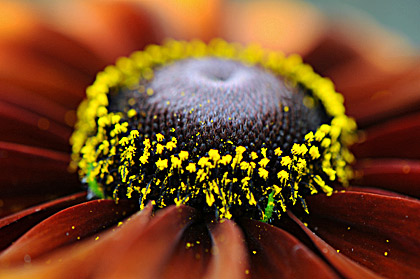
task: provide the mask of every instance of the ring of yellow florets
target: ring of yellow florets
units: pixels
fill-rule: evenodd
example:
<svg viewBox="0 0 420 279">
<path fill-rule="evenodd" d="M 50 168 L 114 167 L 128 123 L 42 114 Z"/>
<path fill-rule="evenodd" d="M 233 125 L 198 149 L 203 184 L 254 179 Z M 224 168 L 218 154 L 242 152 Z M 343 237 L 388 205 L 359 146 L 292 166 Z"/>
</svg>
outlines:
<svg viewBox="0 0 420 279">
<path fill-rule="evenodd" d="M 246 203 L 248 208 L 255 208 L 262 220 L 268 221 L 273 215 L 279 216 L 286 211 L 288 205 L 299 201 L 307 211 L 303 196 L 320 192 L 330 195 L 334 189 L 328 185 L 337 180 L 345 185 L 352 174 L 348 164 L 354 159 L 346 147 L 352 140 L 356 127 L 354 121 L 346 116 L 342 96 L 335 91 L 332 82 L 316 74 L 309 65 L 303 64 L 300 57 L 295 55 L 287 57 L 278 52 L 267 51 L 255 46 L 243 47 L 215 39 L 208 45 L 198 41 L 188 42 L 170 41 L 162 46 L 153 45 L 134 53 L 128 58 L 120 58 L 114 66 L 109 66 L 97 76 L 96 80 L 87 90 L 87 99 L 79 106 L 76 129 L 71 139 L 73 150 L 73 166 L 78 165 L 81 178 L 88 184 L 91 191 L 98 197 L 110 197 L 108 186 L 113 184 L 112 195 L 118 201 L 120 191 L 128 198 L 138 197 L 142 209 L 148 200 L 154 199 L 158 208 L 171 204 L 191 204 L 194 199 L 204 200 L 208 208 L 212 208 L 219 218 L 232 218 L 232 209 Z M 189 150 L 179 150 L 176 137 L 159 133 L 151 138 L 144 136 L 141 130 L 130 128 L 129 120 L 137 115 L 135 109 L 124 112 L 108 112 L 108 94 L 112 88 L 136 88 L 141 80 L 152 80 L 155 68 L 184 58 L 197 58 L 210 56 L 235 60 L 251 65 L 259 65 L 295 85 L 300 84 L 313 94 L 304 98 L 304 104 L 310 108 L 317 101 L 321 102 L 332 123 L 322 125 L 315 131 L 309 133 L 289 150 L 276 149 L 269 152 L 263 145 L 258 152 L 251 152 L 242 146 L 235 146 L 233 154 L 221 154 L 221 150 L 212 149 L 196 158 L 191 158 Z M 154 94 L 152 89 L 144 89 L 149 94 Z"/>
</svg>

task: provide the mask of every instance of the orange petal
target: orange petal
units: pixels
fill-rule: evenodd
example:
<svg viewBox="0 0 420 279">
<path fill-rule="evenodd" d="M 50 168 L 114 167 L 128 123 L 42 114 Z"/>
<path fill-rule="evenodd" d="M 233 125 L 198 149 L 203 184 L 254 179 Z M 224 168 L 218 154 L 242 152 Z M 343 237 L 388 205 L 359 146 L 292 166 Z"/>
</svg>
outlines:
<svg viewBox="0 0 420 279">
<path fill-rule="evenodd" d="M 313 7 L 306 3 L 295 1 L 275 1 L 266 0 L 262 1 L 229 2 L 225 4 L 224 19 L 222 33 L 222 37 L 230 41 L 238 42 L 247 44 L 252 43 L 260 44 L 264 47 L 271 49 L 280 50 L 286 53 L 296 53 L 303 54 L 310 50 L 319 39 L 324 30 L 324 22 L 322 17 Z"/>
<path fill-rule="evenodd" d="M 127 1 L 73 1 L 69 2 L 61 2 L 55 5 L 53 12 L 49 15 L 54 18 L 54 24 L 65 34 L 67 34 L 87 45 L 105 60 L 107 64 L 115 63 L 116 58 L 120 56 L 126 56 L 136 50 L 142 49 L 145 45 L 158 42 L 162 40 L 163 36 L 155 18 L 145 10 L 143 6 Z"/>
<path fill-rule="evenodd" d="M 155 0 L 133 0 L 133 2 L 139 3 L 144 6 L 158 19 L 166 37 L 182 40 L 200 39 L 206 41 L 220 35 L 219 33 L 221 18 L 221 10 L 223 5 L 225 4 L 223 0 L 214 0 L 210 1 L 204 0 L 191 0 L 177 1 Z"/>
<path fill-rule="evenodd" d="M 205 276 L 205 278 L 226 278 L 224 279 L 248 278 L 249 270 L 249 260 L 246 249 L 246 244 L 242 233 L 237 225 L 232 220 L 224 220 L 210 227 L 210 231 L 213 243 L 212 252 L 213 257 L 210 262 L 208 272 Z"/>
<path fill-rule="evenodd" d="M 44 96 L 69 108 L 74 108 L 84 95 L 84 88 L 92 82 L 96 72 L 105 65 L 96 55 L 76 41 L 57 32 L 41 18 L 40 14 L 33 12 L 30 7 L 8 2 L 0 3 L 1 18 L 14 18 L 10 21 L 2 20 L 0 26 L 0 73 L 0 83 L 10 84 Z"/>
</svg>

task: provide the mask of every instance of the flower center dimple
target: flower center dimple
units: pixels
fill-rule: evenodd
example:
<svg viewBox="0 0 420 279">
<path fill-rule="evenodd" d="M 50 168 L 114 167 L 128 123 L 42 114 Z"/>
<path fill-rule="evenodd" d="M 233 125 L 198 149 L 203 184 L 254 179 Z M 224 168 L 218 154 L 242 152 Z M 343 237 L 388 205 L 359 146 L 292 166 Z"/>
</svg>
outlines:
<svg viewBox="0 0 420 279">
<path fill-rule="evenodd" d="M 189 152 L 195 156 L 200 156 L 213 148 L 223 153 L 234 152 L 235 146 L 243 145 L 249 151 L 260 152 L 261 146 L 274 151 L 278 146 L 282 149 L 289 149 L 293 143 L 300 141 L 307 132 L 316 130 L 327 118 L 319 108 L 309 108 L 303 105 L 304 91 L 296 87 L 286 86 L 283 80 L 260 68 L 247 66 L 240 62 L 230 60 L 211 58 L 181 60 L 156 70 L 152 81 L 144 85 L 140 90 L 124 90 L 117 95 L 118 105 L 114 108 L 115 112 L 133 109 L 140 116 L 135 119 L 141 126 L 142 133 L 150 137 L 160 133 L 176 138 L 178 142 L 178 147 Z M 228 140 L 233 143 L 227 145 Z M 110 101 L 112 107 L 113 97 Z"/>
<path fill-rule="evenodd" d="M 260 49 L 240 48 L 218 40 L 207 46 L 199 42 L 186 43 L 171 42 L 164 46 L 151 46 L 146 51 L 133 53 L 132 57 L 119 60 L 116 67 L 108 67 L 87 90 L 88 99 L 80 106 L 78 123 L 72 138 L 74 159 L 79 165 L 81 178 L 88 186 L 91 194 L 99 197 L 128 198 L 138 199 L 142 209 L 148 201 L 153 201 L 158 209 L 173 204 L 187 204 L 205 213 L 213 213 L 217 218 L 248 217 L 268 221 L 278 217 L 289 208 L 299 204 L 307 211 L 304 196 L 321 193 L 332 194 L 331 183 L 336 180 L 345 184 L 351 173 L 347 165 L 353 159 L 346 146 L 355 127 L 353 121 L 345 116 L 341 96 L 335 92 L 329 82 L 313 73 L 310 68 L 296 60 L 296 57 L 286 58 L 279 54 L 266 52 Z"/>
</svg>

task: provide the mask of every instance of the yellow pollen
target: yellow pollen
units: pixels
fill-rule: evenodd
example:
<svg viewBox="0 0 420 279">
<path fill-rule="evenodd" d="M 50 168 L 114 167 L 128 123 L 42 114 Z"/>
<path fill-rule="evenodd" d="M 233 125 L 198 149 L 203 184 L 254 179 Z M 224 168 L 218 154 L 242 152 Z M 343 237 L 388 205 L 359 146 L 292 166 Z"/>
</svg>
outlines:
<svg viewBox="0 0 420 279">
<path fill-rule="evenodd" d="M 159 134 L 156 134 L 157 141 L 159 142 L 163 141 L 164 137 L 162 134 L 158 133 Z"/>
<path fill-rule="evenodd" d="M 162 208 L 172 204 L 179 205 L 187 203 L 196 206 L 195 200 L 206 200 L 202 206 L 212 207 L 219 218 L 232 218 L 231 207 L 251 207 L 264 221 L 276 219 L 292 204 L 301 203 L 304 210 L 308 212 L 303 193 L 332 195 L 334 189 L 330 186 L 335 180 L 346 185 L 353 175 L 348 165 L 355 159 L 346 146 L 354 140 L 355 121 L 346 116 L 342 96 L 336 92 L 331 81 L 318 75 L 296 55 L 287 56 L 279 52 L 267 51 L 255 46 L 241 47 L 217 39 L 208 44 L 199 41 L 185 42 L 170 41 L 162 46 L 153 45 L 128 57 L 119 58 L 115 66 L 108 66 L 86 90 L 87 99 L 78 108 L 76 129 L 71 138 L 73 166 L 78 166 L 81 179 L 87 183 L 90 190 L 97 195 L 106 198 L 140 198 L 140 208 L 144 208 L 147 201 L 154 199 L 157 207 Z M 157 119 L 158 115 L 149 115 L 144 111 L 133 109 L 136 105 L 136 98 L 127 99 L 128 106 L 120 111 L 111 111 L 109 104 L 116 96 L 108 94 L 117 88 L 135 90 L 146 99 L 157 93 L 151 88 L 146 88 L 151 80 L 157 77 L 155 70 L 183 59 L 193 59 L 202 57 L 216 57 L 223 59 L 233 60 L 263 68 L 293 85 L 300 84 L 312 95 L 303 97 L 304 105 L 311 108 L 320 104 L 325 110 L 330 122 L 296 140 L 291 148 L 278 147 L 270 151 L 271 143 L 265 143 L 261 146 L 237 146 L 236 138 L 221 140 L 221 144 L 227 148 L 206 150 L 208 155 L 199 152 L 192 155 L 192 150 L 181 150 L 176 137 L 169 139 L 165 133 L 169 131 L 169 136 L 175 135 L 175 127 L 166 127 L 154 137 L 145 133 L 144 122 L 138 123 L 137 118 Z M 204 132 L 197 130 L 189 141 L 198 146 Z M 39 118 L 38 129 L 49 129 L 52 124 L 47 119 Z M 201 103 L 195 108 L 189 108 L 185 113 L 195 114 L 199 107 L 204 107 L 213 100 L 208 99 L 207 103 Z M 284 116 L 294 107 L 283 106 Z M 161 197 L 152 196 L 160 189 L 164 189 Z M 409 174 L 410 168 L 405 166 L 402 171 Z M 169 107 L 175 102 L 165 100 Z M 174 118 L 181 118 L 180 114 L 174 114 Z M 182 97 L 186 92 L 178 92 Z"/>
</svg>

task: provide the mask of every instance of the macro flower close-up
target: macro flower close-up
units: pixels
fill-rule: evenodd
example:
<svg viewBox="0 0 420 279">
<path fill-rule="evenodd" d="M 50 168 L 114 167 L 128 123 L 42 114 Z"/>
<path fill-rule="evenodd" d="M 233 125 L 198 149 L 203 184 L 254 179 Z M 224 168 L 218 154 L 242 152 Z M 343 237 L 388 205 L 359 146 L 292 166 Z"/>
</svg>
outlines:
<svg viewBox="0 0 420 279">
<path fill-rule="evenodd" d="M 399 35 L 383 28 L 368 17 L 351 13 L 345 18 L 329 17 L 307 2 L 266 0 L 260 1 L 76 0 L 32 3 L 28 1 L 1 1 L 0 7 L 0 278 L 420 278 L 420 52 Z"/>
</svg>

